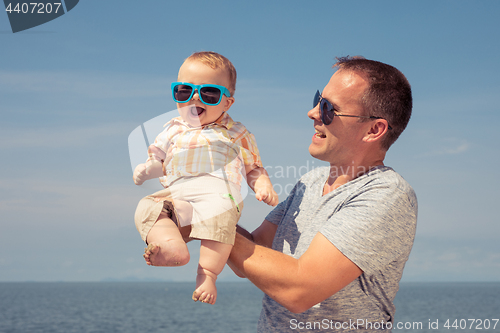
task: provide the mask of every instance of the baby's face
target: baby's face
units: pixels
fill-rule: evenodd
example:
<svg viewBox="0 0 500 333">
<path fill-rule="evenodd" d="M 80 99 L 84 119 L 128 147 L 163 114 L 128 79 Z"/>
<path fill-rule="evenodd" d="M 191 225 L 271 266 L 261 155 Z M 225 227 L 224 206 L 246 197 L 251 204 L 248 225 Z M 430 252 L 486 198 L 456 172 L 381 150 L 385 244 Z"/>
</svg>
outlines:
<svg viewBox="0 0 500 333">
<path fill-rule="evenodd" d="M 200 99 L 198 91 L 196 91 L 191 100 L 185 103 L 177 103 L 177 107 L 184 121 L 193 126 L 197 126 L 209 124 L 215 122 L 224 112 L 228 110 L 234 101 L 234 98 L 223 95 L 220 104 L 213 106 L 204 104 Z M 209 84 L 220 85 L 229 88 L 229 76 L 227 72 L 222 69 L 215 70 L 204 64 L 198 61 L 192 61 L 188 60 L 180 68 L 178 76 L 178 82 L 184 82 L 196 85 Z"/>
</svg>

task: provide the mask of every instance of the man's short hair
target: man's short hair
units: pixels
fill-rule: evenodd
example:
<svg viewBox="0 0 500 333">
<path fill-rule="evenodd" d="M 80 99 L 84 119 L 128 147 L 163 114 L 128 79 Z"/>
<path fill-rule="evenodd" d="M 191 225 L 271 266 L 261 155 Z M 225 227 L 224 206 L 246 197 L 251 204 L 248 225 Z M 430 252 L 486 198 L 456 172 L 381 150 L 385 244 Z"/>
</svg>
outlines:
<svg viewBox="0 0 500 333">
<path fill-rule="evenodd" d="M 386 150 L 394 143 L 406 127 L 410 119 L 412 110 L 412 98 L 411 87 L 407 79 L 399 70 L 392 66 L 376 61 L 366 59 L 362 57 L 357 56 L 355 57 L 339 57 L 333 67 L 337 67 L 340 70 L 348 70 L 353 71 L 367 79 L 369 86 L 366 90 L 361 102 L 368 116 L 380 117 L 387 120 L 392 129 L 387 131 L 386 135 L 382 140 L 381 147 Z"/>
</svg>

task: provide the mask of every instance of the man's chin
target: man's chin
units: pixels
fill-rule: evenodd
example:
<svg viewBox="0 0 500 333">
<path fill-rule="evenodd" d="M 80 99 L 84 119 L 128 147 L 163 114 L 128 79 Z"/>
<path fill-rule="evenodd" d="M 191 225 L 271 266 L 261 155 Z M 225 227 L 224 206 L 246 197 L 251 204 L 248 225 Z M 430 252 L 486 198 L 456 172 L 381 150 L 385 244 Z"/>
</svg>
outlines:
<svg viewBox="0 0 500 333">
<path fill-rule="evenodd" d="M 326 157 L 324 153 L 325 152 L 321 152 L 316 149 L 315 148 L 312 144 L 309 147 L 309 152 L 312 157 L 321 161 L 329 162 L 328 161 L 327 155 Z"/>
</svg>

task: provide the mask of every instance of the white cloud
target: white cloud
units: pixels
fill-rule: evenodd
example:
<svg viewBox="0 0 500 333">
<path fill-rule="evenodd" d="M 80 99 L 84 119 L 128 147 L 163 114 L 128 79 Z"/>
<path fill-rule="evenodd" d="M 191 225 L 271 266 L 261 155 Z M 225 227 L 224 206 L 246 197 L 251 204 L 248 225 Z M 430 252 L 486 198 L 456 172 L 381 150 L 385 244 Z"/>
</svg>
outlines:
<svg viewBox="0 0 500 333">
<path fill-rule="evenodd" d="M 418 234 L 411 255 L 405 269 L 405 279 L 414 281 L 423 280 L 475 281 L 497 281 L 500 274 L 500 252 L 495 240 L 489 239 L 472 240 L 464 239 L 449 240 L 444 237 L 440 238 L 419 237 Z"/>
<path fill-rule="evenodd" d="M 96 72 L 69 72 L 39 71 L 27 72 L 5 71 L 0 71 L 0 90 L 4 93 L 45 94 L 51 95 L 55 93 L 84 95 L 91 98 L 110 99 L 146 96 L 156 96 L 169 94 L 171 78 L 165 77 L 149 77 L 136 75 Z"/>
<path fill-rule="evenodd" d="M 89 179 L 32 179 L 27 177 L 18 179 L 2 179 L 0 186 L 2 197 L 0 201 L 0 215 L 3 221 L 22 221 L 24 227 L 34 224 L 63 225 L 67 227 L 73 224 L 84 223 L 90 227 L 103 223 L 107 225 L 120 225 L 125 219 L 133 225 L 133 212 L 138 201 L 141 197 L 143 191 L 137 191 L 131 180 L 130 185 L 100 184 L 89 182 Z"/>
<path fill-rule="evenodd" d="M 489 87 L 489 89 L 483 89 L 478 92 L 474 92 L 470 91 L 466 94 L 456 93 L 445 95 L 440 94 L 439 97 L 429 98 L 425 100 L 416 99 L 414 102 L 414 108 L 418 113 L 425 114 L 427 120 L 438 117 L 462 117 L 466 114 L 481 115 L 486 115 L 498 117 L 498 95 L 499 87 Z"/>
<path fill-rule="evenodd" d="M 428 152 L 422 156 L 431 156 L 450 155 L 454 155 L 464 153 L 470 149 L 472 145 L 467 141 L 463 139 L 453 138 L 445 138 L 440 142 L 435 145 L 435 149 Z"/>
<path fill-rule="evenodd" d="M 414 157 L 419 158 L 462 154 L 470 151 L 473 145 L 468 139 L 453 137 L 440 137 L 438 134 L 430 132 L 426 130 L 423 130 L 418 133 L 415 133 L 415 138 L 412 139 L 420 143 L 418 145 L 420 152 Z"/>
<path fill-rule="evenodd" d="M 131 130 L 137 125 L 128 123 L 119 123 L 107 123 L 88 126 L 54 127 L 43 127 L 30 129 L 18 128 L 2 128 L 0 131 L 0 149 L 12 149 L 15 145 L 16 149 L 29 148 L 38 148 L 42 147 L 47 148 L 79 147 L 91 144 L 96 144 L 101 140 L 112 138 L 126 138 Z"/>
</svg>

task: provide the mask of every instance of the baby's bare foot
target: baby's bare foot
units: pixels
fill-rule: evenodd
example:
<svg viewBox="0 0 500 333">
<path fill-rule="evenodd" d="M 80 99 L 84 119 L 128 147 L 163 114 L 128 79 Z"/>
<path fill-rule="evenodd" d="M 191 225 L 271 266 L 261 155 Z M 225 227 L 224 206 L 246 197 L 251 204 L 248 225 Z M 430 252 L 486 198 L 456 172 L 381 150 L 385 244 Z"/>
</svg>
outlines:
<svg viewBox="0 0 500 333">
<path fill-rule="evenodd" d="M 188 263 L 190 258 L 189 253 L 185 244 L 186 243 L 179 244 L 180 246 L 175 245 L 176 242 L 171 240 L 172 241 L 168 241 L 157 243 L 151 243 L 145 248 L 145 252 L 143 256 L 147 264 L 151 266 L 180 266 L 184 265 Z"/>
<path fill-rule="evenodd" d="M 199 301 L 210 304 L 215 304 L 217 296 L 217 290 L 215 284 L 216 279 L 216 275 L 212 273 L 207 274 L 198 274 L 196 280 L 196 289 L 193 293 L 192 299 L 195 301 Z"/>
</svg>

